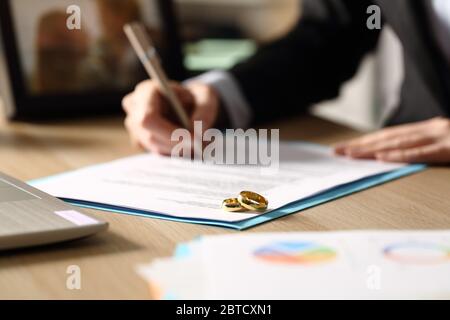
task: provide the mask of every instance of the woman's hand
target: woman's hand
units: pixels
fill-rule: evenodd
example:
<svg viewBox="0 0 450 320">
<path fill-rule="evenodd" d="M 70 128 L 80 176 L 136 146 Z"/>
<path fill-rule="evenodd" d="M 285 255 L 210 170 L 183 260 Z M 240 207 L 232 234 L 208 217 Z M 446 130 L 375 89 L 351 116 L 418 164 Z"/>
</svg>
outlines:
<svg viewBox="0 0 450 320">
<path fill-rule="evenodd" d="M 426 121 L 387 128 L 371 134 L 349 141 L 337 144 L 334 149 L 336 154 L 348 156 L 354 158 L 376 159 L 388 162 L 427 163 L 434 163 L 438 164 L 450 163 L 450 119 L 444 118 L 435 118 Z"/>
</svg>

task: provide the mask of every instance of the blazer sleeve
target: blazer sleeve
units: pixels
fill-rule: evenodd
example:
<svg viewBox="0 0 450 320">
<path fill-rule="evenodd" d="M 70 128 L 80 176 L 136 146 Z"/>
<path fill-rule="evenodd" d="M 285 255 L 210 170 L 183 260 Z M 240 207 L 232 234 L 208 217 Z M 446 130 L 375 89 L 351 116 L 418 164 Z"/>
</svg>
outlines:
<svg viewBox="0 0 450 320">
<path fill-rule="evenodd" d="M 303 0 L 302 15 L 294 29 L 284 37 L 272 43 L 261 48 L 255 56 L 233 68 L 231 72 L 252 109 L 253 115 L 253 121 L 258 122 L 270 120 L 306 110 L 308 106 L 319 101 L 336 97 L 339 92 L 340 85 L 354 75 L 363 56 L 375 48 L 381 30 L 368 30 L 366 23 L 369 16 L 366 12 L 372 1 L 360 0 Z"/>
</svg>

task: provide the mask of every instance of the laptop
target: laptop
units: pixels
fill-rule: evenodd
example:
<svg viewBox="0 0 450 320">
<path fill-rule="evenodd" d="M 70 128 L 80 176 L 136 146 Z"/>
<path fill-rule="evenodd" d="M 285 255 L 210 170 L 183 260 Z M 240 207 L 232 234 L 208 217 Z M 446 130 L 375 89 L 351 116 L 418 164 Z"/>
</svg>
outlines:
<svg viewBox="0 0 450 320">
<path fill-rule="evenodd" d="M 71 240 L 86 237 L 107 229 L 108 224 L 95 218 L 64 202 L 0 172 L 0 250 L 12 249 L 33 246 L 42 245 Z"/>
</svg>

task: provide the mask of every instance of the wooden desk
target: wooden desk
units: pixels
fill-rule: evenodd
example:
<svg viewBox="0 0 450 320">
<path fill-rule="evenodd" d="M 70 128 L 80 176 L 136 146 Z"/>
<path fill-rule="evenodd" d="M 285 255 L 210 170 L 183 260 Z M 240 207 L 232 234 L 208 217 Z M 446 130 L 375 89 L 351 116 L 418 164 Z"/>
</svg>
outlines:
<svg viewBox="0 0 450 320">
<path fill-rule="evenodd" d="M 79 241 L 47 247 L 0 253 L 0 299 L 68 299 L 72 298 L 87 299 L 145 299 L 150 297 L 145 282 L 135 274 L 134 268 L 137 264 L 147 262 L 157 257 L 170 256 L 178 242 L 190 240 L 199 235 L 206 234 L 232 233 L 237 232 L 219 228 L 178 223 L 146 218 L 142 218 L 90 210 L 93 214 L 110 222 L 109 232 Z M 394 181 L 275 221 L 252 229 L 246 232 L 347 230 L 352 229 L 439 229 L 450 228 L 450 168 L 433 168 L 424 172 Z M 39 125 L 0 123 L 0 170 L 23 180 L 33 179 L 137 153 L 130 147 L 120 119 L 103 119 Z M 296 119 L 272 126 L 279 127 L 282 139 L 304 139 L 326 144 L 356 135 L 350 130 L 314 118 Z M 69 265 L 77 265 L 81 268 L 82 290 L 66 290 L 66 270 Z"/>
</svg>

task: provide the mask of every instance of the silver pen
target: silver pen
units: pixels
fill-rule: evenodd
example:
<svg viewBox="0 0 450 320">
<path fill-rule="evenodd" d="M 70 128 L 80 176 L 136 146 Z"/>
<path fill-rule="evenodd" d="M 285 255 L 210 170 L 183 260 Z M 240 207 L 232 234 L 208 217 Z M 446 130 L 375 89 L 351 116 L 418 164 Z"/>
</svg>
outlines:
<svg viewBox="0 0 450 320">
<path fill-rule="evenodd" d="M 153 80 L 155 80 L 160 90 L 168 100 L 172 108 L 173 108 L 181 123 L 186 129 L 191 130 L 191 123 L 186 111 L 179 100 L 175 93 L 170 86 L 169 81 L 162 67 L 158 53 L 152 43 L 152 41 L 145 28 L 141 23 L 136 22 L 124 25 L 124 31 L 148 74 Z"/>
</svg>

